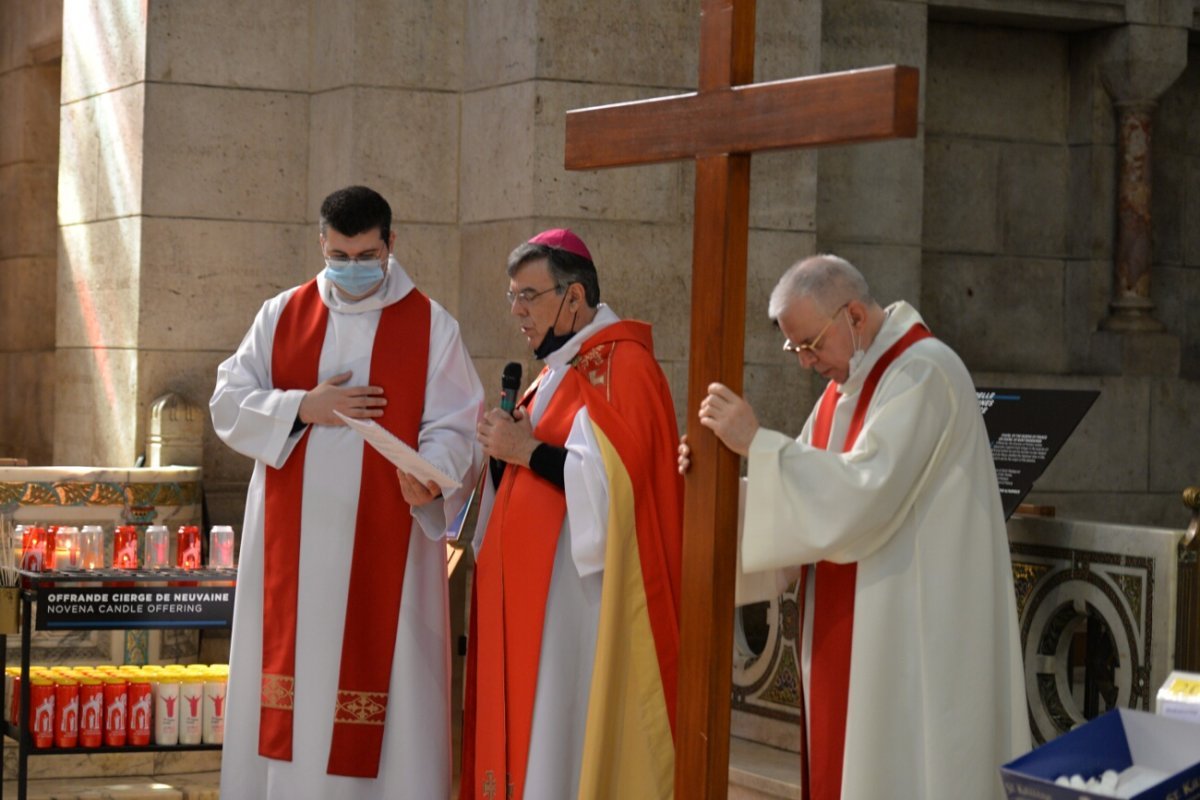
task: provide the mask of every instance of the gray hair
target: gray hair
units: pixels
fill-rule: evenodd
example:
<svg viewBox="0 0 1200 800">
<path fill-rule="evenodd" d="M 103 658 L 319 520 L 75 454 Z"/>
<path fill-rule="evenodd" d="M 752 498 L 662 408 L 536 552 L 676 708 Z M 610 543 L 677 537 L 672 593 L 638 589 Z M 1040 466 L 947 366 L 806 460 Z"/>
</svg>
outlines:
<svg viewBox="0 0 1200 800">
<path fill-rule="evenodd" d="M 555 283 L 556 294 L 561 295 L 572 283 L 579 283 L 584 287 L 585 301 L 589 308 L 596 308 L 600 301 L 600 290 L 596 268 L 592 261 L 567 250 L 539 243 L 535 244 L 527 242 L 517 246 L 510 254 L 507 263 L 507 273 L 510 278 L 527 262 L 543 258 L 547 260 L 548 270 Z"/>
<path fill-rule="evenodd" d="M 792 265 L 782 276 L 770 295 L 768 315 L 775 322 L 791 302 L 805 296 L 810 297 L 828 313 L 832 314 L 840 306 L 855 299 L 869 305 L 873 302 L 867 283 L 861 273 L 847 260 L 831 254 L 819 254 L 802 260 Z"/>
</svg>

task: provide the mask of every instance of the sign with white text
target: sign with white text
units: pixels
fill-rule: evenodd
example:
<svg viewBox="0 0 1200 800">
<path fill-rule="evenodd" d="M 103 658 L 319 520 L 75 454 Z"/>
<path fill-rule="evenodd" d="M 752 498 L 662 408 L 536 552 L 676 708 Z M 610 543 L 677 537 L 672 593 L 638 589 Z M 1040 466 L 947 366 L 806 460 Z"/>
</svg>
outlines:
<svg viewBox="0 0 1200 800">
<path fill-rule="evenodd" d="M 1083 418 L 1099 395 L 1096 390 L 1069 390 L 977 388 L 977 398 L 984 418 L 996 471 L 1006 520 L 1010 517 Z"/>
<path fill-rule="evenodd" d="M 156 586 L 131 584 L 127 586 L 38 587 L 37 592 L 36 630 L 155 628 L 223 628 L 231 626 L 235 586 Z"/>
</svg>

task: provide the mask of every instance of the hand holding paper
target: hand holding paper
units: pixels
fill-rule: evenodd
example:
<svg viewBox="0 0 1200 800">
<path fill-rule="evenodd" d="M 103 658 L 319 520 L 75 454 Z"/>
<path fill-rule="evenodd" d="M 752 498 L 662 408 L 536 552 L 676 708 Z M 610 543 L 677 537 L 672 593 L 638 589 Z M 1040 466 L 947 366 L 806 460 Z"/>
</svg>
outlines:
<svg viewBox="0 0 1200 800">
<path fill-rule="evenodd" d="M 373 420 L 367 419 L 353 419 L 334 410 L 334 413 L 350 428 L 360 435 L 383 456 L 402 471 L 415 477 L 423 483 L 433 480 L 439 485 L 444 493 L 459 487 L 462 484 L 422 457 L 413 449 Z"/>
<path fill-rule="evenodd" d="M 423 482 L 414 476 L 398 468 L 396 472 L 402 495 L 411 508 L 418 508 L 425 505 L 442 496 L 442 491 L 437 482 L 432 480 Z"/>
</svg>

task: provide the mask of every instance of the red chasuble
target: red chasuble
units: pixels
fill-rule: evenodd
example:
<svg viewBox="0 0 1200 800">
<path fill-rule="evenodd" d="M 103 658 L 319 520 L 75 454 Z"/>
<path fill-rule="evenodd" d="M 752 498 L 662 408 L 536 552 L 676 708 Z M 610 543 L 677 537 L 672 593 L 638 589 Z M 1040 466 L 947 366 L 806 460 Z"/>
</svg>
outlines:
<svg viewBox="0 0 1200 800">
<path fill-rule="evenodd" d="M 327 773 L 372 778 L 378 771 L 412 517 L 396 482 L 394 467 L 373 448 L 364 444 L 361 479 L 335 715 Z M 304 494 L 304 465 L 309 427 L 281 469 L 267 468 L 265 498 L 264 619 L 259 753 L 265 757 L 291 761 L 301 511 Z M 424 403 L 431 319 L 430 301 L 415 288 L 399 301 L 382 309 L 373 345 L 368 384 L 382 387 L 388 403 L 377 422 L 415 449 Z M 318 367 L 329 315 L 315 279 L 300 287 L 289 299 L 279 319 L 273 339 L 272 382 L 276 389 L 311 389 L 318 384 Z"/>
<path fill-rule="evenodd" d="M 592 730 L 603 725 L 597 707 L 620 708 L 636 692 L 640 706 L 662 710 L 660 718 L 645 725 L 658 733 L 645 747 L 663 755 L 654 766 L 672 771 L 682 527 L 682 480 L 675 470 L 677 430 L 669 388 L 654 358 L 649 325 L 625 320 L 603 329 L 584 343 L 535 428 L 534 436 L 544 442 L 563 447 L 578 412 L 586 406 L 592 426 L 607 450 L 605 465 L 611 486 L 632 487 L 632 492 L 612 491 L 601 614 L 585 750 L 603 750 L 611 738 Z M 530 470 L 509 465 L 499 487 L 476 568 L 470 631 L 461 798 L 523 798 L 545 612 L 555 552 L 566 511 L 565 493 Z M 604 644 L 624 619 L 637 615 L 654 644 L 649 663 Z M 605 794 L 589 777 L 589 752 L 585 752 L 580 797 Z M 609 752 L 605 774 L 619 769 L 619 757 Z M 613 673 L 636 675 L 634 680 L 605 681 Z M 597 698 L 598 686 L 623 695 Z M 630 496 L 633 509 L 618 509 L 615 504 Z M 632 518 L 626 530 L 613 522 Z M 628 570 L 629 555 L 641 569 Z"/>
<path fill-rule="evenodd" d="M 812 662 L 807 701 L 811 740 L 802 726 L 803 758 L 807 759 L 803 794 L 806 800 L 840 800 L 849 682 L 857 564 L 816 563 L 812 641 Z M 924 326 L 917 324 L 886 351 L 871 369 L 860 391 L 842 449 L 846 453 L 853 447 L 862 428 L 876 388 L 885 371 L 911 345 L 932 335 Z M 822 396 L 813 428 L 812 447 L 828 449 L 839 393 L 831 380 Z M 804 571 L 798 595 L 803 604 L 805 596 Z"/>
</svg>

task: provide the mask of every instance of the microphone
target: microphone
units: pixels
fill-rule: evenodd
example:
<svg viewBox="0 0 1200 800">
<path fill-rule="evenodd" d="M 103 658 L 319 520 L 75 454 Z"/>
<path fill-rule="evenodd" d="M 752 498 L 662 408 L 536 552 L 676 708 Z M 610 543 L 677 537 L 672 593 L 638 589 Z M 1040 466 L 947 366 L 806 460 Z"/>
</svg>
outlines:
<svg viewBox="0 0 1200 800">
<path fill-rule="evenodd" d="M 522 373 L 522 365 L 518 362 L 509 362 L 504 368 L 501 380 L 501 386 L 500 409 L 511 414 L 515 411 Z M 494 488 L 498 488 L 505 466 L 505 462 L 494 458 L 489 461 L 489 466 Z"/>
<path fill-rule="evenodd" d="M 512 414 L 515 409 L 522 375 L 522 365 L 517 362 L 509 362 L 504 368 L 501 380 L 501 389 L 500 408 Z"/>
</svg>

